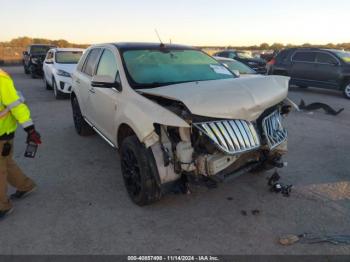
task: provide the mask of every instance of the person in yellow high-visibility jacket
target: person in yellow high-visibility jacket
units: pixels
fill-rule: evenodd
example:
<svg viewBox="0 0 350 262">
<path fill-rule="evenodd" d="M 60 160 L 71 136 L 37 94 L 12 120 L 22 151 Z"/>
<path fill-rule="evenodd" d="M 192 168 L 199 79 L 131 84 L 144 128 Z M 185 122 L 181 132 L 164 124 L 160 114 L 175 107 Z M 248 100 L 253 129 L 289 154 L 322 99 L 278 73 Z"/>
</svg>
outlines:
<svg viewBox="0 0 350 262">
<path fill-rule="evenodd" d="M 23 174 L 22 170 L 17 165 L 13 158 L 13 141 L 15 132 L 17 128 L 17 122 L 21 125 L 28 134 L 27 143 L 41 144 L 40 135 L 35 129 L 30 116 L 30 110 L 24 103 L 24 99 L 19 96 L 10 77 L 7 73 L 0 69 L 0 219 L 9 214 L 13 210 L 11 202 L 7 195 L 7 182 L 18 190 L 13 194 L 11 195 L 11 199 L 20 199 L 26 196 L 35 190 L 36 186 L 32 180 Z"/>
</svg>

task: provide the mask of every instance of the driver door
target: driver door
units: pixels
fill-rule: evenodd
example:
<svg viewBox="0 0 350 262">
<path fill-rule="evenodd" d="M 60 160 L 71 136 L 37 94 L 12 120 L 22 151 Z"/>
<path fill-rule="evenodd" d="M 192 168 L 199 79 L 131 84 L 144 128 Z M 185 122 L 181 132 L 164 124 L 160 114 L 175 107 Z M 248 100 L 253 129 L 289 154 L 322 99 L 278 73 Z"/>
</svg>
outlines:
<svg viewBox="0 0 350 262">
<path fill-rule="evenodd" d="M 89 112 L 94 125 L 99 131 L 111 141 L 115 141 L 116 129 L 116 124 L 115 120 L 117 108 L 117 101 L 120 96 L 120 92 L 114 88 L 92 87 L 89 96 L 89 106 L 90 104 Z M 116 57 L 113 51 L 107 48 L 105 48 L 98 63 L 95 75 L 102 76 L 102 75 L 111 77 L 117 81 L 119 81 L 119 75 L 117 62 Z"/>
</svg>

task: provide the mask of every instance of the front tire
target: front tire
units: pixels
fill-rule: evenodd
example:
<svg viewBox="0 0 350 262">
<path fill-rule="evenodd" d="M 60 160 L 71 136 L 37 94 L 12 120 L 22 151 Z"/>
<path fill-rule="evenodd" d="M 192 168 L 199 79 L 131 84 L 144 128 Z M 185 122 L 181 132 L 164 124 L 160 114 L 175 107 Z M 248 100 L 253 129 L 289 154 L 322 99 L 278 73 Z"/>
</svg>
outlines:
<svg viewBox="0 0 350 262">
<path fill-rule="evenodd" d="M 75 128 L 78 135 L 83 136 L 89 136 L 95 134 L 94 130 L 90 127 L 84 119 L 81 113 L 80 107 L 78 101 L 79 100 L 75 97 L 73 97 L 72 102 L 73 119 Z"/>
<path fill-rule="evenodd" d="M 136 136 L 129 136 L 123 140 L 120 151 L 121 157 L 121 166 L 124 182 L 129 196 L 134 203 L 140 206 L 148 205 L 158 201 L 161 197 L 161 191 L 156 179 L 159 175 L 152 151 L 141 144 Z"/>
<path fill-rule="evenodd" d="M 36 74 L 34 66 L 32 66 L 34 65 L 30 66 L 30 71 L 29 69 L 31 76 L 32 79 L 36 79 L 37 78 L 37 74 Z"/>
<path fill-rule="evenodd" d="M 350 82 L 347 82 L 344 87 L 343 93 L 346 98 L 349 99 L 350 99 Z"/>
<path fill-rule="evenodd" d="M 66 96 L 63 92 L 59 91 L 56 83 L 55 79 L 52 80 L 53 86 L 53 91 L 54 95 L 57 100 L 62 99 L 64 99 Z"/>
<path fill-rule="evenodd" d="M 46 90 L 52 90 L 52 88 L 49 84 L 45 77 L 44 78 L 44 83 Z"/>
<path fill-rule="evenodd" d="M 24 64 L 24 73 L 28 75 L 29 73 L 30 75 L 30 72 L 26 66 Z"/>
</svg>

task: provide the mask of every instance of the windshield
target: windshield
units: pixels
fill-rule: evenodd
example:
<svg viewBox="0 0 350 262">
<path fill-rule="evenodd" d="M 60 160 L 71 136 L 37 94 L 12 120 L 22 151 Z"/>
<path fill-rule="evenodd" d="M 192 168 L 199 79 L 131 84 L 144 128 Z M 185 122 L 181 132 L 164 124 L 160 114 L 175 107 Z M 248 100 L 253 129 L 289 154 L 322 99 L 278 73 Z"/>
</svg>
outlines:
<svg viewBox="0 0 350 262">
<path fill-rule="evenodd" d="M 255 58 L 248 52 L 237 52 L 237 56 L 240 58 L 246 59 L 250 59 Z"/>
<path fill-rule="evenodd" d="M 49 49 L 51 49 L 51 46 L 31 46 L 30 48 L 30 52 L 33 53 L 46 54 Z"/>
<path fill-rule="evenodd" d="M 212 58 L 201 51 L 193 50 L 164 49 L 160 50 L 158 49 L 152 50 L 128 50 L 123 52 L 123 57 L 126 67 L 127 74 L 130 81 L 130 85 L 135 88 L 144 88 L 155 87 L 174 84 L 178 83 L 200 81 L 214 80 L 231 78 L 235 77 L 229 70 Z"/>
<path fill-rule="evenodd" d="M 79 60 L 83 53 L 82 51 L 58 51 L 60 52 L 56 52 L 56 54 L 55 59 L 56 63 L 69 64 L 77 64 Z"/>
<path fill-rule="evenodd" d="M 236 70 L 241 74 L 256 74 L 256 72 L 244 64 L 237 61 L 227 61 L 223 60 L 221 61 L 219 60 L 222 64 L 226 65 L 231 71 L 235 71 Z"/>
<path fill-rule="evenodd" d="M 350 52 L 342 51 L 334 51 L 334 53 L 346 63 L 350 63 Z"/>
</svg>

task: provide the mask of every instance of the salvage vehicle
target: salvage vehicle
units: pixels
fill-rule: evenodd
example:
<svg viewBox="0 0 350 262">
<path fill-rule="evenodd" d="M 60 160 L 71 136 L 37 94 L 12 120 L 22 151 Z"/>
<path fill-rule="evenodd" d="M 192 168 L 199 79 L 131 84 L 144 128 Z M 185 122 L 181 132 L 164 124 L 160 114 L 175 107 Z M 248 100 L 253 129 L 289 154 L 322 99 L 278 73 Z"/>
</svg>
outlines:
<svg viewBox="0 0 350 262">
<path fill-rule="evenodd" d="M 40 77 L 44 74 L 42 69 L 44 60 L 48 50 L 52 48 L 55 48 L 55 46 L 42 44 L 32 44 L 34 45 L 29 45 L 26 50 L 26 51 L 23 52 L 23 58 L 22 60 L 25 74 L 31 74 L 31 77 L 34 78 Z"/>
<path fill-rule="evenodd" d="M 254 57 L 249 53 L 244 51 L 232 50 L 225 50 L 216 53 L 212 56 L 224 57 L 234 59 L 241 62 L 245 64 L 251 68 L 255 71 L 260 74 L 266 74 L 267 70 L 266 69 L 266 62 L 264 59 L 260 58 Z"/>
<path fill-rule="evenodd" d="M 269 70 L 268 74 L 275 75 L 281 75 L 290 76 L 291 78 L 290 84 L 298 86 L 302 88 L 312 87 L 338 90 L 342 91 L 346 98 L 350 99 L 350 52 L 346 52 L 341 50 L 331 49 L 309 48 L 292 48 L 288 49 L 285 49 L 278 53 L 275 58 L 269 62 Z"/>
<path fill-rule="evenodd" d="M 252 76 L 257 75 L 257 72 L 252 69 L 244 64 L 240 62 L 233 59 L 221 57 L 214 56 L 214 58 L 229 69 L 238 76 Z"/>
<path fill-rule="evenodd" d="M 283 116 L 289 113 L 290 108 L 287 99 L 289 77 L 280 76 L 260 76 L 248 78 L 239 78 L 217 61 L 200 50 L 182 45 L 142 43 L 116 43 L 91 46 L 83 55 L 73 75 L 73 88 L 71 97 L 74 125 L 78 134 L 83 136 L 97 133 L 111 146 L 119 149 L 122 174 L 127 191 L 133 202 L 140 206 L 152 203 L 160 199 L 163 194 L 176 188 L 185 192 L 195 183 L 203 184 L 220 182 L 257 168 L 283 167 L 282 157 L 287 151 L 287 131 L 283 125 Z"/>
<path fill-rule="evenodd" d="M 72 88 L 72 81 L 71 74 L 75 69 L 78 62 L 83 53 L 84 49 L 74 48 L 55 48 L 49 50 L 43 63 L 44 81 L 47 90 L 53 89 L 55 98 L 58 99 L 68 97 L 71 92 Z"/>
</svg>

